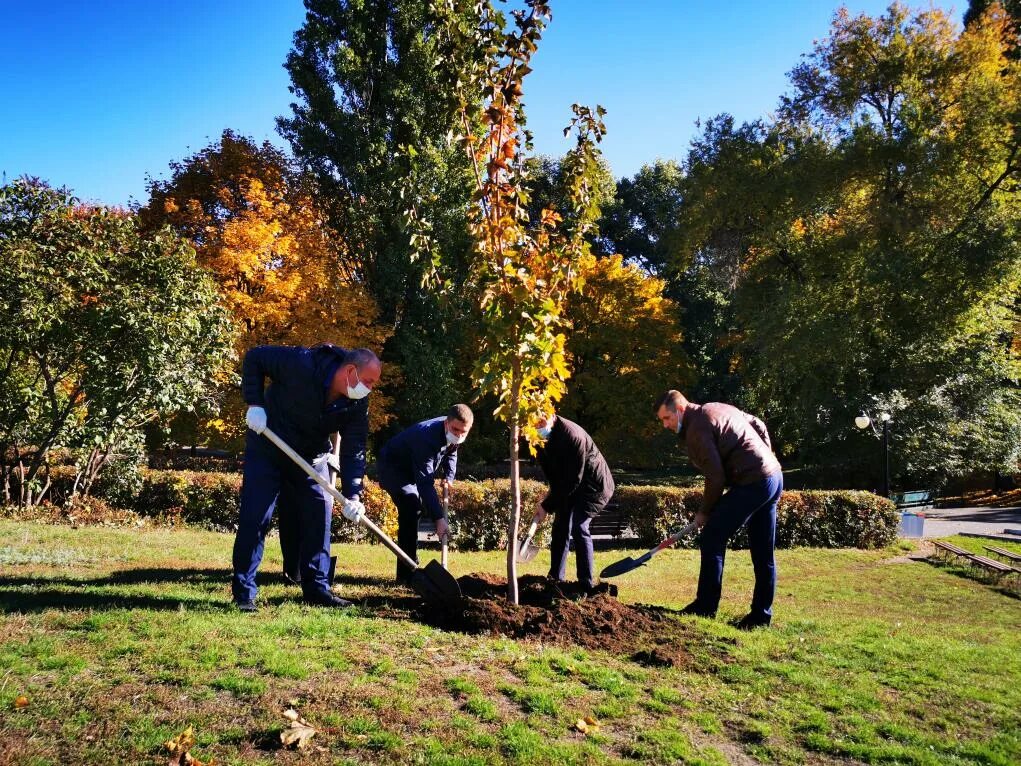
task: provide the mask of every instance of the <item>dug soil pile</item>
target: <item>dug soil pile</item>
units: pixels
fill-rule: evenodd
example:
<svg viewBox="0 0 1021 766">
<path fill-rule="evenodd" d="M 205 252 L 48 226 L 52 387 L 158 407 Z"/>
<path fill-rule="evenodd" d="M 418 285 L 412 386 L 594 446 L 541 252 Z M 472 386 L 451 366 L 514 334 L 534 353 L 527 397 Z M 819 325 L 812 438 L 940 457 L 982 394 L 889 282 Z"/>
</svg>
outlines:
<svg viewBox="0 0 1021 766">
<path fill-rule="evenodd" d="M 626 604 L 616 600 L 617 587 L 604 583 L 591 596 L 580 590 L 576 583 L 549 584 L 545 577 L 529 576 L 519 578 L 519 606 L 506 601 L 506 578 L 478 573 L 460 577 L 458 581 L 464 597 L 464 610 L 460 615 L 431 611 L 423 616 L 426 621 L 441 628 L 475 634 L 499 635 L 521 639 L 533 639 L 560 645 L 573 645 L 625 655 L 645 664 L 677 666 L 689 664 L 690 656 L 683 646 L 691 628 L 680 621 L 670 612 L 658 607 Z"/>
</svg>

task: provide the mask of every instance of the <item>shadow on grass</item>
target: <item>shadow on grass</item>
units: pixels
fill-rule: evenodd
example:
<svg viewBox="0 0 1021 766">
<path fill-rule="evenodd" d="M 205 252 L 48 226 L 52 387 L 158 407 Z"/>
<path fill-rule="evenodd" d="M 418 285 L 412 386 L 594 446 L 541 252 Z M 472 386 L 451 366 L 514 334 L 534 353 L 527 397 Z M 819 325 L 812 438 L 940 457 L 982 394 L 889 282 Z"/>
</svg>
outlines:
<svg viewBox="0 0 1021 766">
<path fill-rule="evenodd" d="M 51 610 L 88 610 L 141 609 L 161 611 L 187 609 L 202 611 L 234 609 L 229 593 L 231 570 L 226 568 L 141 568 L 116 571 L 105 576 L 92 578 L 73 576 L 0 576 L 0 611 L 25 613 Z M 421 604 L 421 599 L 405 589 L 397 587 L 391 578 L 341 574 L 336 575 L 335 584 L 352 588 L 365 588 L 377 591 L 366 595 L 346 593 L 347 597 L 371 616 L 408 619 Z M 140 594 L 104 593 L 101 589 L 134 585 L 190 585 L 205 589 L 216 588 L 217 594 L 189 597 Z M 260 594 L 259 603 L 267 607 L 279 606 L 289 603 L 301 603 L 301 587 L 291 584 L 292 594 L 266 596 Z M 281 574 L 261 572 L 258 577 L 259 586 L 288 583 Z"/>
</svg>

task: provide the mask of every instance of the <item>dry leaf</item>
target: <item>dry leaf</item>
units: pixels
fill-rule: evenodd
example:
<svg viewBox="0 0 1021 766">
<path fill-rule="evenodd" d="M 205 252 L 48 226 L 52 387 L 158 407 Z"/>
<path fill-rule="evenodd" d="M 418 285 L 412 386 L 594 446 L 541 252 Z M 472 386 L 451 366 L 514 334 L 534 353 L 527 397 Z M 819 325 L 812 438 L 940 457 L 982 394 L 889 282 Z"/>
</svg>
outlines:
<svg viewBox="0 0 1021 766">
<path fill-rule="evenodd" d="M 165 748 L 173 755 L 184 754 L 194 746 L 195 742 L 193 727 L 189 726 L 176 737 L 164 743 Z"/>
<path fill-rule="evenodd" d="M 584 721 L 590 726 L 594 726 L 598 727 L 600 725 L 597 719 L 591 716 L 585 716 Z"/>
<path fill-rule="evenodd" d="M 574 723 L 574 728 L 578 731 L 584 733 L 588 732 L 588 726 L 587 722 L 583 719 L 579 719 Z"/>
<path fill-rule="evenodd" d="M 19 709 L 27 707 L 29 704 L 29 700 L 26 695 L 21 695 L 16 698 L 14 703 L 15 707 Z"/>
<path fill-rule="evenodd" d="M 292 708 L 284 711 L 283 716 L 292 722 L 299 720 L 299 715 L 296 710 Z"/>
<path fill-rule="evenodd" d="M 300 749 L 306 745 L 309 739 L 315 735 L 316 730 L 312 727 L 294 720 L 290 726 L 282 731 L 280 735 L 282 744 L 286 747 L 294 747 Z"/>
</svg>

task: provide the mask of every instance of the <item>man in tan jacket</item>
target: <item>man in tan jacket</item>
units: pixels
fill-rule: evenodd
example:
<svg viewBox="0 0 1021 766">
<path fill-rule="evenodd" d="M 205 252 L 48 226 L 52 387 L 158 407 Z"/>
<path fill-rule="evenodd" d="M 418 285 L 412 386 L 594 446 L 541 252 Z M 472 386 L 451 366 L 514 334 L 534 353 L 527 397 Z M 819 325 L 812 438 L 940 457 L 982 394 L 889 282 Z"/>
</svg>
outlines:
<svg viewBox="0 0 1021 766">
<path fill-rule="evenodd" d="M 690 402 L 677 390 L 669 390 L 656 402 L 656 415 L 664 427 L 678 433 L 684 440 L 689 460 L 706 477 L 702 505 L 694 520 L 700 528 L 701 565 L 696 598 L 682 613 L 714 618 L 720 599 L 727 541 L 746 523 L 755 577 L 755 583 L 750 613 L 738 622 L 738 628 L 748 629 L 770 625 L 776 582 L 774 552 L 777 502 L 782 491 L 782 469 L 772 450 L 767 429 L 761 420 L 730 405 L 719 403 L 696 404 Z"/>
</svg>

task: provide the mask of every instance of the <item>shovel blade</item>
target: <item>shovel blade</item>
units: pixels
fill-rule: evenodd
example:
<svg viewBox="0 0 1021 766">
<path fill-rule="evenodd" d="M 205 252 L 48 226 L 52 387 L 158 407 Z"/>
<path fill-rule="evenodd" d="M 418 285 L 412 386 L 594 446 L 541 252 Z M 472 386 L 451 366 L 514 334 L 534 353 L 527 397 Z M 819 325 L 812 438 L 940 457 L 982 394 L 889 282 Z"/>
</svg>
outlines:
<svg viewBox="0 0 1021 766">
<path fill-rule="evenodd" d="M 529 543 L 528 545 L 519 549 L 517 556 L 517 561 L 521 563 L 527 563 L 533 560 L 539 552 L 540 548 Z"/>
<path fill-rule="evenodd" d="M 455 577 L 434 559 L 425 566 L 415 570 L 412 576 L 411 583 L 414 590 L 427 602 L 452 610 L 459 610 L 463 606 L 461 590 Z"/>
<path fill-rule="evenodd" d="M 600 578 L 609 578 L 618 576 L 633 570 L 647 563 L 651 557 L 649 554 L 645 554 L 638 558 L 629 557 L 621 560 L 604 568 L 600 573 Z"/>
</svg>

